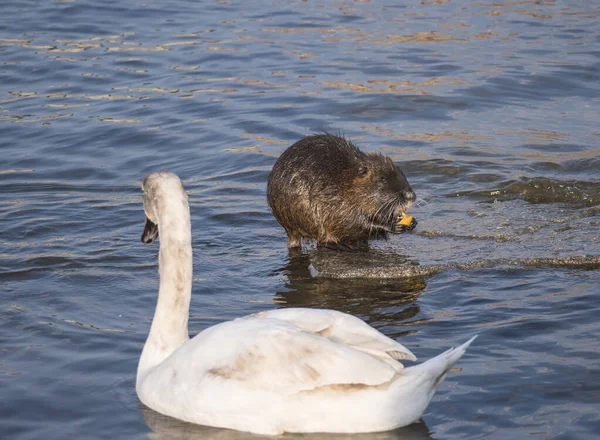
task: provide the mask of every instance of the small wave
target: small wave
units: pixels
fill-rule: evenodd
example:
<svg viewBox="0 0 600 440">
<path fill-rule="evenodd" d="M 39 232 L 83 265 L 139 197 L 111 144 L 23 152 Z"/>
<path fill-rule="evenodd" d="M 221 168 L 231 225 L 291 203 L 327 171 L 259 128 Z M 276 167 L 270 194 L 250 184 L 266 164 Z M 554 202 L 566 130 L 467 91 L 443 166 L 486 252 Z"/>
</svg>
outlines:
<svg viewBox="0 0 600 440">
<path fill-rule="evenodd" d="M 600 204 L 600 182 L 577 181 L 573 180 L 564 181 L 540 177 L 524 178 L 517 181 L 512 180 L 504 183 L 498 189 L 490 190 L 469 191 L 451 195 L 456 196 L 462 196 L 483 197 L 495 201 L 499 201 L 512 200 L 518 198 L 522 199 L 532 204 L 543 204 L 560 203 L 571 206 L 578 207 L 588 207 L 595 206 Z"/>
</svg>

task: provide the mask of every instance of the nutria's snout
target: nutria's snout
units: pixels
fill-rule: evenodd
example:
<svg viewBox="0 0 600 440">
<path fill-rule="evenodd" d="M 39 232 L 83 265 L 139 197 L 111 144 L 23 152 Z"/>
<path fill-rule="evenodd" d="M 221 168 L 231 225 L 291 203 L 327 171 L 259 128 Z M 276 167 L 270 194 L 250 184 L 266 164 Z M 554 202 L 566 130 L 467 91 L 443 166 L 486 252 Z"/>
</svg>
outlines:
<svg viewBox="0 0 600 440">
<path fill-rule="evenodd" d="M 267 198 L 274 216 L 287 232 L 289 248 L 300 247 L 302 238 L 316 240 L 318 244 L 341 249 L 363 248 L 368 239 L 384 238 L 395 232 L 398 216 L 414 204 L 416 196 L 401 169 L 388 157 L 374 153 L 364 153 L 343 137 L 324 134 L 305 137 L 288 148 L 277 160 L 269 177 L 267 188 Z"/>
<path fill-rule="evenodd" d="M 404 212 L 411 208 L 414 204 L 417 197 L 412 188 L 404 191 L 399 199 L 399 204 L 397 210 L 399 215 Z"/>
</svg>

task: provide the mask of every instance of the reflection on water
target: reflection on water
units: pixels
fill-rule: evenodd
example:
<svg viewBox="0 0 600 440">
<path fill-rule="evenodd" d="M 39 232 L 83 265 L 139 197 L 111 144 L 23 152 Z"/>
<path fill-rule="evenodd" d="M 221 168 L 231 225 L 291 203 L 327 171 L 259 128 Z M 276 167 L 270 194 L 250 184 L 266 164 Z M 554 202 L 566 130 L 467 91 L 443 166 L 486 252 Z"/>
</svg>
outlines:
<svg viewBox="0 0 600 440">
<path fill-rule="evenodd" d="M 599 422 L 598 322 L 600 167 L 599 135 L 600 95 L 598 3 L 567 0 L 539 1 L 279 1 L 198 1 L 100 2 L 89 0 L 32 2 L 6 0 L 0 15 L 0 217 L 0 285 L 3 295 L 0 310 L 0 407 L 5 438 L 145 438 L 148 430 L 135 395 L 133 377 L 157 299 L 156 251 L 139 244 L 139 222 L 143 220 L 139 184 L 145 174 L 165 168 L 179 173 L 191 197 L 195 273 L 190 325 L 194 333 L 224 320 L 275 307 L 327 307 L 356 314 L 426 359 L 478 333 L 478 340 L 438 391 L 423 419 L 437 438 L 596 438 Z M 297 255 L 287 253 L 284 233 L 269 211 L 264 192 L 268 174 L 280 152 L 304 135 L 324 131 L 343 134 L 367 151 L 387 153 L 402 167 L 422 203 L 409 212 L 420 222 L 414 232 L 371 243 L 370 254 L 346 256 L 313 250 Z M 389 279 L 392 268 L 406 267 L 408 261 L 417 277 Z M 418 425 L 396 433 L 359 436 L 366 439 L 407 434 L 427 428 Z M 230 431 L 201 428 L 203 437 Z"/>
<path fill-rule="evenodd" d="M 250 434 L 232 430 L 189 424 L 160 414 L 140 404 L 140 409 L 145 421 L 152 432 L 148 434 L 148 438 L 155 440 L 250 440 L 268 439 L 274 437 Z M 296 440 L 419 440 L 432 439 L 425 423 L 421 421 L 410 426 L 387 432 L 363 434 L 327 434 L 323 433 L 307 434 L 286 434 L 277 438 Z"/>
<path fill-rule="evenodd" d="M 290 250 L 287 263 L 279 272 L 286 277 L 285 290 L 279 290 L 273 299 L 280 307 L 308 307 L 332 309 L 359 316 L 376 327 L 383 325 L 402 326 L 410 326 L 419 312 L 418 298 L 426 286 L 425 279 L 421 277 L 389 279 L 382 278 L 375 280 L 365 278 L 343 279 L 335 279 L 331 277 L 314 278 L 309 268 L 314 254 L 332 255 L 342 259 L 349 258 L 356 264 L 355 259 L 369 259 L 375 252 L 368 254 L 331 251 L 325 248 L 317 248 L 311 253 L 302 253 L 297 250 Z M 407 329 L 389 336 L 398 337 L 411 331 Z M 338 264 L 335 269 L 341 270 Z"/>
</svg>

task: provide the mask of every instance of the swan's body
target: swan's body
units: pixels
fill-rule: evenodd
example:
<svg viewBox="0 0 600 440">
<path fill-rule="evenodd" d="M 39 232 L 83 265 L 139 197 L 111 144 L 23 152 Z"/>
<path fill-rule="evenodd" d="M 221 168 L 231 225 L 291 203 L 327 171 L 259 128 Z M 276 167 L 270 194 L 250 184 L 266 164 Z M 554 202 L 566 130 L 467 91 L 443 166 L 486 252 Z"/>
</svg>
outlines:
<svg viewBox="0 0 600 440">
<path fill-rule="evenodd" d="M 306 309 L 285 309 L 263 312 L 210 327 L 189 341 L 187 325 L 191 290 L 192 267 L 190 218 L 186 195 L 178 177 L 172 173 L 163 172 L 150 174 L 143 183 L 147 221 L 142 240 L 151 241 L 157 234 L 156 224 L 160 227 L 160 286 L 158 303 L 151 329 L 138 366 L 136 390 L 141 402 L 158 412 L 190 422 L 263 434 L 278 434 L 285 432 L 367 432 L 388 430 L 415 422 L 420 418 L 446 373 L 462 355 L 472 340 L 417 366 L 404 368 L 399 359 L 417 359 L 409 350 L 353 316 L 330 310 Z"/>
</svg>

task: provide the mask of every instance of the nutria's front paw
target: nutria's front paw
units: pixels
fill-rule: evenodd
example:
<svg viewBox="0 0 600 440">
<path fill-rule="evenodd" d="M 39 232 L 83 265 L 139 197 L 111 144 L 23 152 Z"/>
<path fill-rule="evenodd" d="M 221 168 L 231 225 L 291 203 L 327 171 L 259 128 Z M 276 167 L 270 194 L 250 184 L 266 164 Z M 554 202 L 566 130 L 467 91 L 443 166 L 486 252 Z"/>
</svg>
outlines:
<svg viewBox="0 0 600 440">
<path fill-rule="evenodd" d="M 416 227 L 418 223 L 413 216 L 408 215 L 403 212 L 395 225 L 394 233 L 398 234 L 403 233 L 407 231 L 412 231 Z"/>
</svg>

